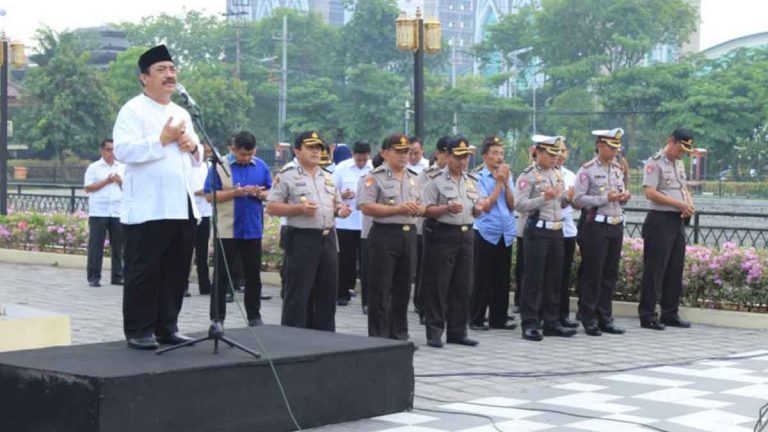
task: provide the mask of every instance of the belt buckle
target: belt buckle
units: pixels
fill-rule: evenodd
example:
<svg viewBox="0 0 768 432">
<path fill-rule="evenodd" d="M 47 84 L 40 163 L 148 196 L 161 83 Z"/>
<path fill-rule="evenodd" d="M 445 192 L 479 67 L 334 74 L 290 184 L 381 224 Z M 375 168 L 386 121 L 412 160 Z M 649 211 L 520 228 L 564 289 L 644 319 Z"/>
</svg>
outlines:
<svg viewBox="0 0 768 432">
<path fill-rule="evenodd" d="M 404 225 L 403 224 L 402 229 L 405 232 L 409 232 L 411 230 L 411 226 L 409 225 Z"/>
<path fill-rule="evenodd" d="M 621 223 L 621 218 L 619 217 L 612 217 L 610 218 L 610 222 L 612 225 L 616 225 L 620 223 Z"/>
<path fill-rule="evenodd" d="M 324 236 L 326 236 L 330 233 L 330 229 L 325 229 L 322 231 L 322 235 Z"/>
<path fill-rule="evenodd" d="M 557 230 L 561 229 L 562 225 L 562 223 L 560 222 L 556 222 L 552 223 L 553 230 Z"/>
<path fill-rule="evenodd" d="M 468 229 L 469 229 L 467 225 L 462 225 L 461 227 L 461 231 L 464 232 L 468 231 Z"/>
</svg>

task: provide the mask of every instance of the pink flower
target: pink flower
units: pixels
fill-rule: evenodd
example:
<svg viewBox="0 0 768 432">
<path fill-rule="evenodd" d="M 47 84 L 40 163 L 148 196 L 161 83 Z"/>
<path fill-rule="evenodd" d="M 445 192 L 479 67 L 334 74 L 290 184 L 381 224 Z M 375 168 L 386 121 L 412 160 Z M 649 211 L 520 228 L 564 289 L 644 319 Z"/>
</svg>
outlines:
<svg viewBox="0 0 768 432">
<path fill-rule="evenodd" d="M 21 230 L 23 231 L 26 230 L 29 225 L 26 221 L 22 220 L 23 221 L 18 222 L 17 227 Z"/>
</svg>

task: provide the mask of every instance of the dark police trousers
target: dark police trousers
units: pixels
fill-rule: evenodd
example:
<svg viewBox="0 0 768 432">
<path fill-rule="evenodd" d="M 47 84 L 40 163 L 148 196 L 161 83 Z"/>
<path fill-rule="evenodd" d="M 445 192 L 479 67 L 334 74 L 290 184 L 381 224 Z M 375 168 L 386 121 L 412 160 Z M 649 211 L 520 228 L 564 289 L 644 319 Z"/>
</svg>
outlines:
<svg viewBox="0 0 768 432">
<path fill-rule="evenodd" d="M 644 267 L 641 285 L 640 301 L 638 308 L 640 319 L 645 322 L 656 318 L 655 306 L 657 296 L 660 295 L 661 317 L 665 319 L 677 318 L 680 299 L 682 291 L 682 278 L 684 265 L 686 241 L 684 223 L 679 212 L 672 212 L 651 210 L 647 215 L 642 228 L 642 234 L 644 241 Z"/>
<path fill-rule="evenodd" d="M 615 225 L 593 221 L 584 223 L 579 226 L 578 239 L 581 255 L 581 263 L 579 268 L 578 279 L 579 305 L 577 315 L 577 320 L 591 324 L 608 324 L 612 322 L 612 297 L 617 284 L 619 264 L 623 240 L 623 224 Z"/>
<path fill-rule="evenodd" d="M 516 259 L 515 270 L 515 284 L 516 288 L 514 294 L 513 300 L 515 306 L 520 307 L 520 298 L 522 287 L 522 282 L 523 272 L 525 264 L 524 257 L 524 237 L 516 237 L 516 248 L 515 255 Z"/>
<path fill-rule="evenodd" d="M 338 276 L 338 258 L 336 234 L 335 229 L 306 229 L 287 227 L 285 231 L 285 285 L 281 325 L 328 331 L 335 331 L 335 318 Z"/>
<path fill-rule="evenodd" d="M 109 235 L 111 254 L 111 282 L 116 282 L 123 278 L 123 240 L 122 229 L 119 217 L 89 217 L 88 223 L 89 227 L 87 266 L 87 279 L 89 283 L 100 282 L 102 269 L 104 247 L 104 243 L 107 233 Z"/>
<path fill-rule="evenodd" d="M 178 331 L 177 323 L 178 315 L 182 307 L 183 295 L 188 286 L 188 279 L 195 239 L 196 221 L 193 216 L 190 202 L 188 220 L 171 220 L 167 219 L 148 221 L 140 224 L 122 225 L 125 238 L 125 254 L 123 302 L 124 331 L 126 338 L 147 337 L 153 334 L 162 337 L 170 336 Z"/>
<path fill-rule="evenodd" d="M 540 318 L 544 323 L 544 327 L 554 327 L 558 325 L 561 281 L 564 254 L 562 230 L 550 230 L 530 226 L 526 226 L 524 233 L 524 260 L 525 264 L 522 285 L 520 309 L 521 324 L 524 329 L 531 328 L 539 328 Z"/>
<path fill-rule="evenodd" d="M 368 238 L 370 272 L 368 286 L 368 332 L 370 336 L 404 340 L 408 339 L 407 311 L 413 276 L 414 257 L 416 252 L 416 225 L 386 224 L 373 222 Z"/>
<path fill-rule="evenodd" d="M 487 309 L 489 326 L 500 327 L 506 325 L 508 317 L 511 262 L 511 245 L 507 247 L 503 235 L 495 245 L 485 240 L 477 230 L 473 230 L 474 234 L 474 285 L 471 298 L 470 322 L 475 325 L 483 326 Z"/>
<path fill-rule="evenodd" d="M 417 248 L 416 249 L 414 269 L 415 274 L 414 277 L 413 305 L 415 310 L 421 314 L 423 303 L 421 290 L 423 263 L 423 235 L 419 234 L 416 241 Z"/>
<path fill-rule="evenodd" d="M 559 315 L 560 321 L 569 318 L 570 312 L 570 294 L 571 268 L 573 263 L 577 239 L 574 237 L 568 237 L 563 239 L 564 251 L 564 255 L 560 288 Z"/>
<path fill-rule="evenodd" d="M 358 274 L 358 263 L 361 259 L 360 236 L 362 231 L 358 230 L 337 229 L 337 233 L 339 246 L 339 284 L 337 296 L 338 300 L 350 300 L 351 295 L 351 291 L 354 291 Z"/>
<path fill-rule="evenodd" d="M 426 335 L 428 339 L 440 339 L 444 330 L 448 340 L 460 339 L 466 336 L 469 317 L 469 306 L 472 281 L 474 232 L 471 225 L 452 225 L 430 220 L 424 220 L 424 266 L 422 287 L 425 313 Z"/>
</svg>

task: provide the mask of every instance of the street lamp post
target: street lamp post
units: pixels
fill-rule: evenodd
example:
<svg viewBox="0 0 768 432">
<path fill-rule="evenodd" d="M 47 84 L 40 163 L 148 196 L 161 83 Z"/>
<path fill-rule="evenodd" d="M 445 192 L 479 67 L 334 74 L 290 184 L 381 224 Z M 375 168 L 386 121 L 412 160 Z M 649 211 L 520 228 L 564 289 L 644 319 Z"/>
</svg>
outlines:
<svg viewBox="0 0 768 432">
<path fill-rule="evenodd" d="M 0 34 L 0 93 L 2 96 L 0 103 L 0 214 L 7 215 L 8 175 L 8 84 L 9 63 L 15 67 L 19 67 L 23 66 L 25 62 L 24 45 L 19 42 L 9 42 L 4 33 Z"/>
<path fill-rule="evenodd" d="M 414 51 L 414 94 L 415 134 L 422 139 L 424 138 L 424 52 L 432 54 L 440 51 L 441 35 L 440 22 L 435 18 L 422 19 L 421 9 L 417 6 L 415 18 L 409 18 L 404 12 L 396 19 L 396 44 L 399 49 Z"/>
</svg>

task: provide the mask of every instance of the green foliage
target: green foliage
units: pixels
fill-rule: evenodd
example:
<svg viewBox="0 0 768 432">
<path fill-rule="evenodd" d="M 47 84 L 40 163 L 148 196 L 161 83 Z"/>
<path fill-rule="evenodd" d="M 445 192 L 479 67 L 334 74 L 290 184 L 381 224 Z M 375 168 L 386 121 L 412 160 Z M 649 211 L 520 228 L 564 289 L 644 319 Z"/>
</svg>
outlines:
<svg viewBox="0 0 768 432">
<path fill-rule="evenodd" d="M 141 47 L 133 46 L 120 53 L 114 61 L 110 63 L 107 73 L 107 81 L 112 92 L 114 99 L 118 105 L 123 104 L 138 94 L 141 90 L 141 84 L 138 78 L 138 59 L 142 53 L 146 51 L 147 47 Z"/>
</svg>

